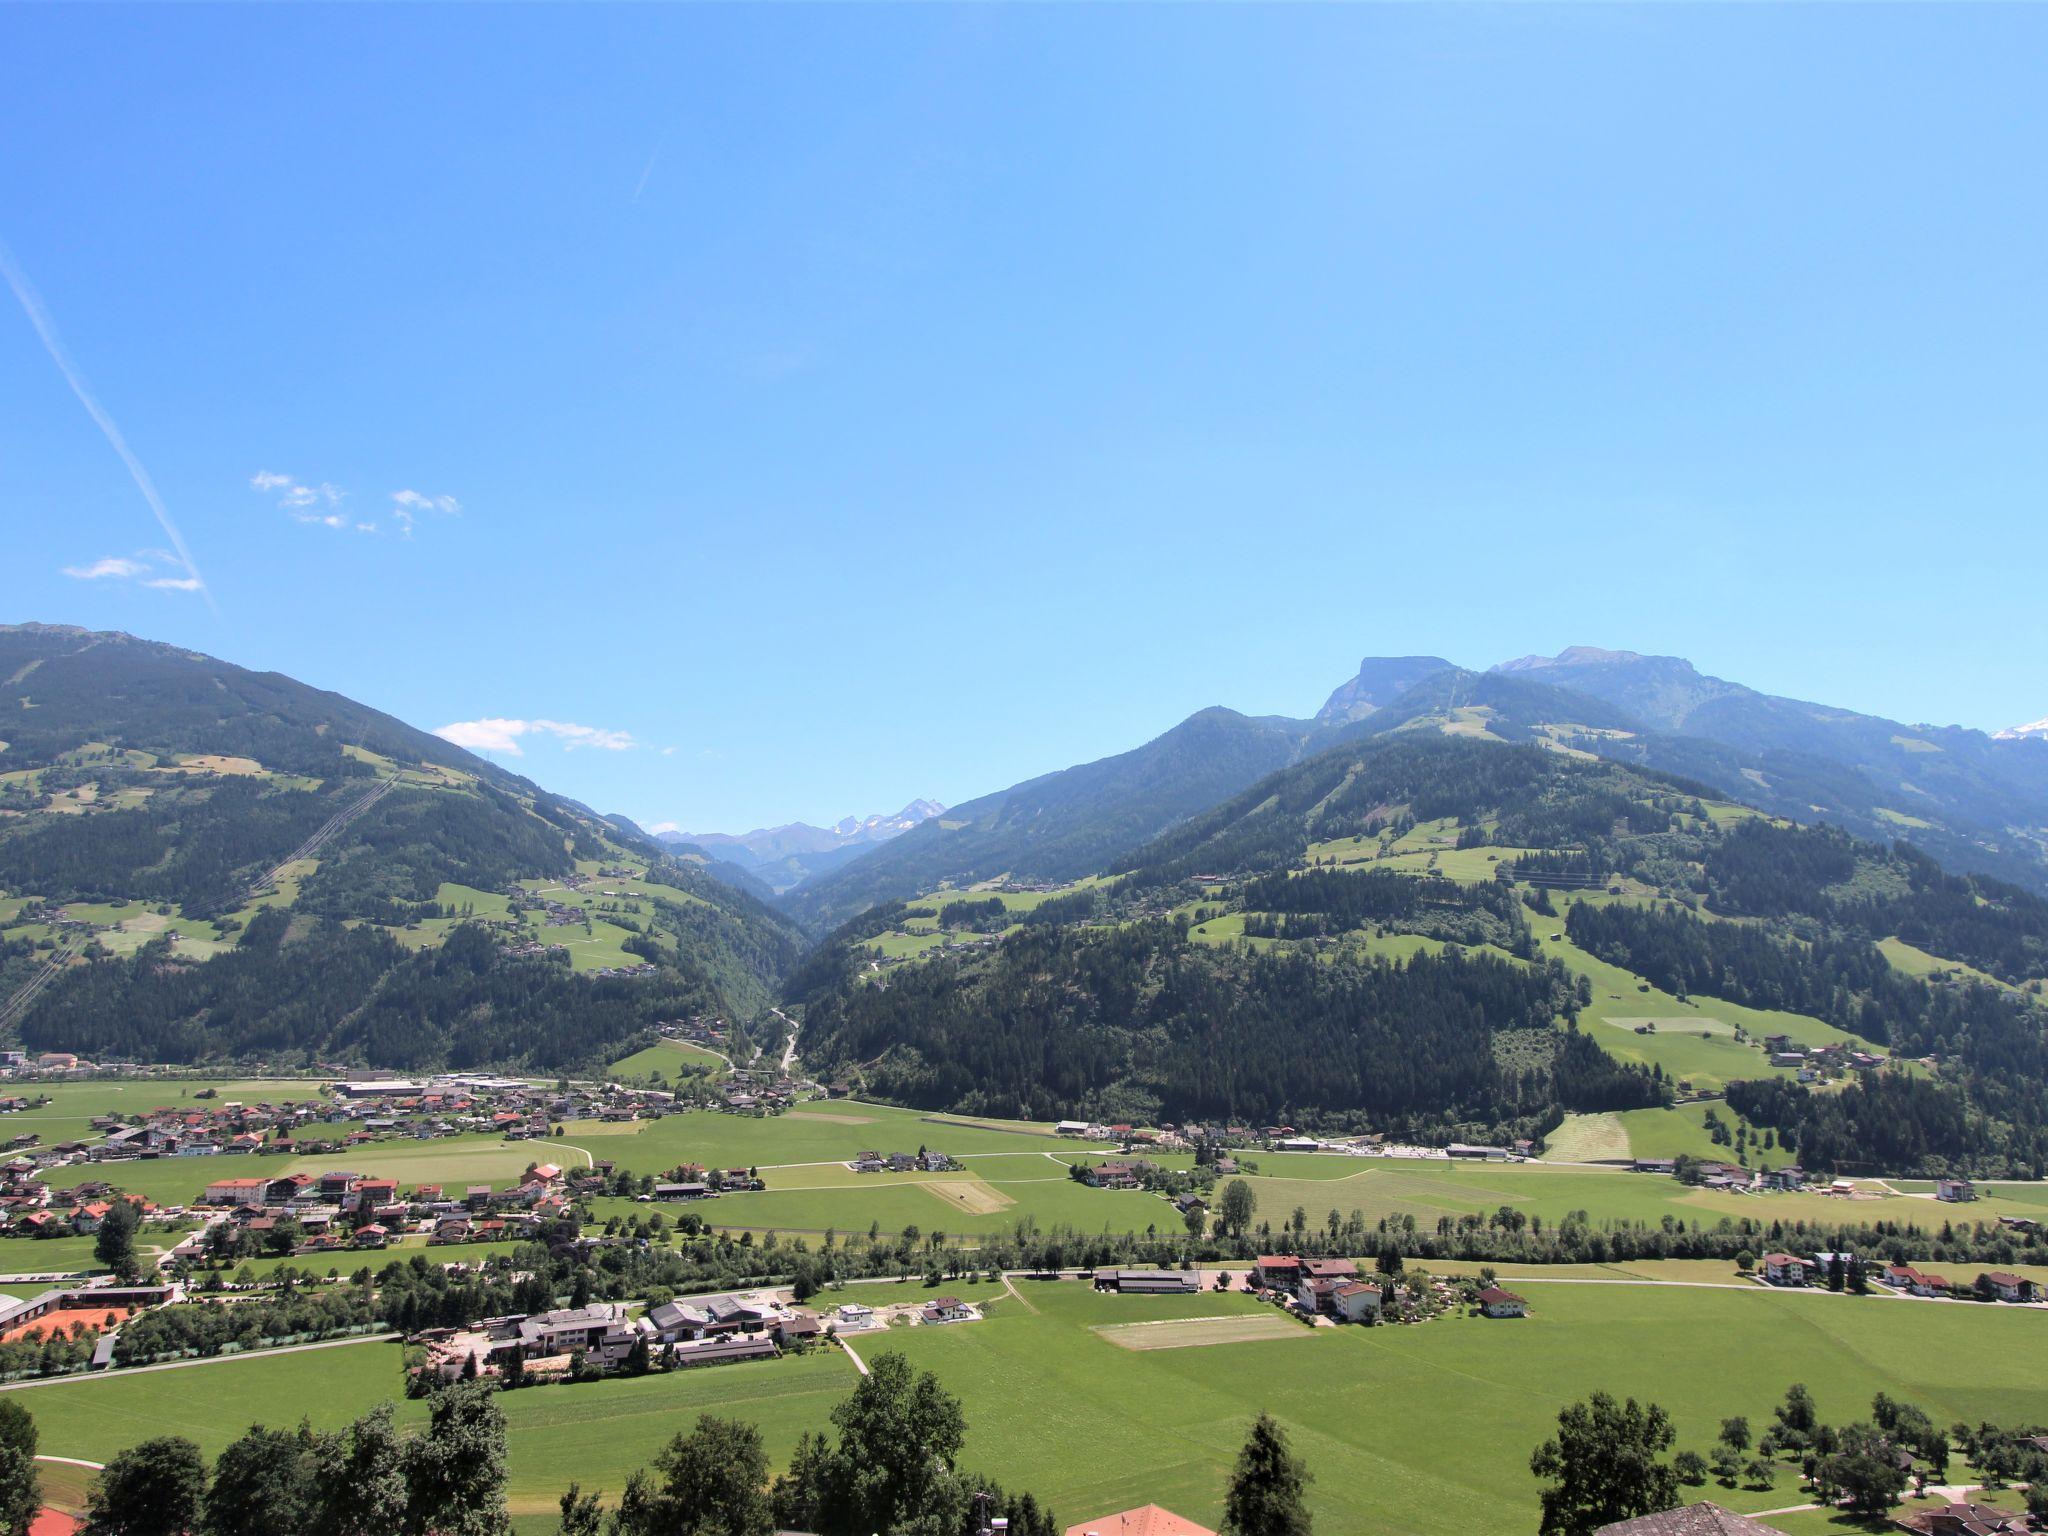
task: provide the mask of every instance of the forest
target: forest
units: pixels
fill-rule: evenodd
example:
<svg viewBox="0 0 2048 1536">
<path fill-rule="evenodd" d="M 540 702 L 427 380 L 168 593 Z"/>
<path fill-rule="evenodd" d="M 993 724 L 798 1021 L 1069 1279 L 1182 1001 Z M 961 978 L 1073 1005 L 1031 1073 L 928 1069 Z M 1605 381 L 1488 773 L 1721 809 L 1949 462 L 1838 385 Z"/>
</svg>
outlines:
<svg viewBox="0 0 2048 1536">
<path fill-rule="evenodd" d="M 921 1107 L 1042 1119 L 1083 1112 L 1119 1117 L 1358 1123 L 1436 1139 L 1537 1127 L 1558 1108 L 1630 1107 L 1668 1099 L 1668 1090 L 1649 1074 L 1620 1067 L 1564 1025 L 1578 1007 L 1579 988 L 1558 966 L 1527 966 L 1458 950 L 1406 960 L 1321 961 L 1297 954 L 1255 954 L 1191 943 L 1174 923 L 1152 922 L 1105 930 L 1025 929 L 995 951 L 899 968 L 882 983 L 857 984 L 828 966 L 813 967 L 805 1037 L 807 1057 L 818 1067 L 863 1072 L 872 1091 Z M 1496 1049 L 1504 1036 L 1521 1037 L 1524 1048 Z"/>
<path fill-rule="evenodd" d="M 252 920 L 232 951 L 201 964 L 173 962 L 161 940 L 128 957 L 70 969 L 55 983 L 21 1027 L 29 1049 L 65 1049 L 96 1059 L 188 1063 L 260 1058 L 274 1065 L 315 1060 L 363 1062 L 408 1071 L 517 1064 L 541 1071 L 585 1066 L 663 1019 L 717 1010 L 722 996 L 718 979 L 693 966 L 673 966 L 636 977 L 576 978 L 560 961 L 508 958 L 486 929 L 460 925 L 439 950 L 409 951 L 382 931 L 265 909 Z"/>
</svg>

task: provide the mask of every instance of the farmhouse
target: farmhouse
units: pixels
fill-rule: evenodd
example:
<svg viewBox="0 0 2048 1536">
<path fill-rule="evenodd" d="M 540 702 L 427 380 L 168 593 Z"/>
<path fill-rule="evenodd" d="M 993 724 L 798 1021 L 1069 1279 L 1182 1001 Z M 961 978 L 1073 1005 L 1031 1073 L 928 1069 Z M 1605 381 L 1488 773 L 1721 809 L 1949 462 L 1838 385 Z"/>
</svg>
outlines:
<svg viewBox="0 0 2048 1536">
<path fill-rule="evenodd" d="M 922 1310 L 922 1318 L 927 1323 L 950 1323 L 976 1320 L 977 1314 L 964 1302 L 958 1298 L 949 1296 L 939 1298 Z"/>
<path fill-rule="evenodd" d="M 1979 1276 L 1979 1289 L 1988 1289 L 2002 1302 L 2023 1302 L 2033 1299 L 2034 1287 L 2031 1281 L 2011 1272 L 1993 1271 Z"/>
<path fill-rule="evenodd" d="M 1083 1175 L 1083 1181 L 1095 1188 L 1122 1189 L 1136 1189 L 1142 1186 L 1137 1170 L 1140 1165 L 1127 1162 L 1112 1161 L 1091 1167 Z"/>
<path fill-rule="evenodd" d="M 1255 1270 L 1259 1286 L 1266 1289 L 1293 1291 L 1303 1272 L 1301 1258 L 1290 1255 L 1263 1255 L 1257 1260 Z"/>
<path fill-rule="evenodd" d="M 1519 1318 L 1526 1316 L 1526 1303 L 1524 1297 L 1497 1287 L 1489 1287 L 1480 1291 L 1476 1298 L 1484 1315 L 1489 1318 Z"/>
<path fill-rule="evenodd" d="M 1785 1286 L 1800 1286 L 1806 1284 L 1807 1272 L 1804 1262 L 1795 1256 L 1783 1253 L 1766 1254 L 1763 1263 L 1763 1275 L 1769 1284 Z"/>
<path fill-rule="evenodd" d="M 1964 1178 L 1945 1178 L 1936 1181 L 1936 1199 L 1943 1202 L 1958 1203 L 1974 1201 L 1978 1198 L 1976 1188 L 1971 1180 Z"/>
<path fill-rule="evenodd" d="M 1947 1296 L 1950 1290 L 1950 1282 L 1944 1277 L 1920 1271 L 1912 1265 L 1898 1262 L 1888 1264 L 1883 1274 L 1883 1280 L 1889 1287 L 1922 1297 Z"/>
</svg>

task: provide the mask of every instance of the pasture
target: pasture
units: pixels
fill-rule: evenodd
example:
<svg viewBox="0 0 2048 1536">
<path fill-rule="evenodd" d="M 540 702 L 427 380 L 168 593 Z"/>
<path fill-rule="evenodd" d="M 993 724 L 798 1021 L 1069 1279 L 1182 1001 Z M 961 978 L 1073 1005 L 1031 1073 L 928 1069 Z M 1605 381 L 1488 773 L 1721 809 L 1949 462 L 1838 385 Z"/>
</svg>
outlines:
<svg viewBox="0 0 2048 1536">
<path fill-rule="evenodd" d="M 1063 1525 L 1153 1500 L 1212 1526 L 1220 1522 L 1223 1476 L 1253 1414 L 1272 1411 L 1316 1476 L 1310 1504 L 1325 1536 L 1450 1536 L 1531 1529 L 1536 1495 L 1526 1459 L 1565 1403 L 1601 1389 L 1655 1399 L 1675 1416 L 1680 1448 L 1707 1449 L 1722 1417 L 1739 1413 L 1761 1422 L 1792 1381 L 1804 1381 L 1831 1422 L 1862 1416 L 1879 1389 L 1922 1406 L 1939 1422 L 2048 1420 L 2048 1388 L 2039 1375 L 2039 1313 L 1739 1287 L 1530 1284 L 1531 1317 L 1503 1323 L 1452 1315 L 1415 1327 L 1307 1329 L 1243 1294 L 1123 1298 L 1071 1281 L 1018 1283 L 1022 1300 L 970 1286 L 987 1319 L 968 1327 L 899 1329 L 860 1341 L 864 1356 L 897 1349 L 962 1399 L 969 1429 L 962 1462 L 1047 1501 Z M 844 1354 L 833 1351 L 770 1362 L 506 1394 L 512 1499 L 522 1533 L 551 1531 L 554 1499 L 570 1478 L 611 1491 L 699 1412 L 714 1411 L 759 1423 L 778 1468 L 802 1431 L 821 1428 L 855 1379 Z M 97 1459 L 156 1432 L 186 1433 L 212 1455 L 252 1421 L 336 1427 L 398 1389 L 397 1347 L 367 1344 L 149 1373 L 78 1379 L 22 1392 L 49 1453 Z M 1804 1502 L 1784 1469 L 1771 1493 L 1712 1491 L 1720 1502 L 1753 1510 Z M 1179 1347 L 1129 1347 L 1149 1331 Z M 401 1422 L 418 1423 L 423 1405 L 400 1402 Z"/>
<path fill-rule="evenodd" d="M 658 1073 L 665 1078 L 673 1078 L 679 1074 L 723 1076 L 727 1068 L 726 1059 L 718 1053 L 688 1042 L 665 1039 L 611 1063 L 606 1070 L 613 1077 L 623 1079 L 650 1077 Z"/>
</svg>

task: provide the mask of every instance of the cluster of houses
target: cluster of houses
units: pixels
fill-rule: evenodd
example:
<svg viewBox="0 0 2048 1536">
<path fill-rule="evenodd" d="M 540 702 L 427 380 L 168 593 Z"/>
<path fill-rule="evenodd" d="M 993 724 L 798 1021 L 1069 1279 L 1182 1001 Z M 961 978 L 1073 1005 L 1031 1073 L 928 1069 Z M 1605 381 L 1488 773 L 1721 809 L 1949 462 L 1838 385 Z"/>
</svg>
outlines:
<svg viewBox="0 0 2048 1536">
<path fill-rule="evenodd" d="M 0 1236 L 31 1238 L 96 1234 L 116 1200 L 128 1200 L 144 1217 L 157 1213 L 153 1203 L 132 1195 L 121 1195 L 109 1182 L 88 1179 L 70 1187 L 56 1188 L 35 1177 L 39 1167 L 33 1159 L 18 1156 L 0 1164 Z"/>
<path fill-rule="evenodd" d="M 674 1367 L 773 1357 L 792 1342 L 820 1337 L 826 1328 L 814 1315 L 797 1312 L 767 1294 L 713 1297 L 700 1302 L 668 1301 L 632 1317 L 625 1303 L 599 1302 L 580 1307 L 485 1319 L 464 1328 L 427 1330 L 411 1341 L 426 1347 L 424 1370 L 443 1379 L 504 1373 L 509 1366 L 535 1378 L 570 1374 L 580 1361 L 585 1370 L 614 1371 L 625 1366 L 638 1349 Z"/>
<path fill-rule="evenodd" d="M 1788 1035 L 1778 1033 L 1765 1036 L 1761 1045 L 1772 1066 L 1795 1070 L 1799 1082 L 1808 1084 L 1826 1080 L 1851 1070 L 1860 1071 L 1874 1070 L 1885 1064 L 1885 1058 L 1870 1051 L 1837 1043 L 1813 1047 L 1798 1046 Z"/>
<path fill-rule="evenodd" d="M 875 1150 L 865 1150 L 844 1165 L 856 1173 L 901 1172 L 940 1172 L 958 1169 L 961 1165 L 948 1154 L 921 1148 L 918 1153 L 891 1152 L 886 1154 Z"/>
<path fill-rule="evenodd" d="M 1381 1290 L 1361 1277 L 1353 1260 L 1342 1258 L 1304 1258 L 1291 1255 L 1275 1254 L 1259 1257 L 1252 1276 L 1257 1289 L 1285 1299 L 1294 1309 L 1308 1315 L 1323 1315 L 1342 1322 L 1377 1323 L 1382 1301 Z"/>
<path fill-rule="evenodd" d="M 1691 1159 L 1648 1157 L 1634 1159 L 1632 1165 L 1635 1172 L 1671 1175 L 1699 1186 L 1728 1192 L 1751 1193 L 1788 1192 L 1806 1190 L 1811 1178 L 1799 1165 L 1750 1168 L 1724 1161 L 1695 1161 Z M 1824 1186 L 1824 1192 L 1846 1195 L 1855 1194 L 1852 1181 L 1840 1180 Z"/>
<path fill-rule="evenodd" d="M 1929 1273 L 1905 1262 L 1893 1261 L 1869 1273 L 1895 1292 L 1926 1298 L 1985 1299 L 2022 1304 L 2048 1299 L 2047 1289 L 2021 1275 L 2006 1271 L 1985 1271 L 1968 1280 Z M 1821 1253 L 1803 1255 L 1775 1252 L 1764 1255 L 1760 1268 L 1761 1278 L 1770 1285 L 1793 1288 L 1826 1283 L 1838 1260 L 1845 1264 L 1856 1262 L 1853 1255 Z"/>
<path fill-rule="evenodd" d="M 635 1316 L 625 1303 L 599 1302 L 582 1307 L 486 1319 L 465 1327 L 426 1330 L 411 1341 L 425 1348 L 424 1370 L 447 1381 L 466 1375 L 503 1374 L 509 1366 L 530 1377 L 570 1375 L 581 1365 L 584 1371 L 619 1371 L 636 1355 L 674 1367 L 773 1357 L 785 1348 L 879 1325 L 873 1309 L 856 1304 L 841 1305 L 829 1319 L 763 1292 L 667 1300 Z M 918 1323 L 939 1325 L 979 1320 L 978 1309 L 957 1297 L 941 1296 L 910 1310 Z"/>
<path fill-rule="evenodd" d="M 577 1187 L 556 1165 L 542 1163 L 509 1188 L 476 1185 L 454 1192 L 428 1183 L 401 1195 L 395 1180 L 339 1170 L 317 1174 L 229 1177 L 208 1184 L 204 1203 L 227 1212 L 237 1229 L 261 1238 L 289 1219 L 302 1236 L 292 1251 L 299 1253 L 385 1247 L 394 1236 L 421 1232 L 434 1244 L 517 1239 L 536 1231 L 545 1220 L 566 1213 Z M 581 1181 L 602 1186 L 602 1170 L 582 1170 Z"/>
<path fill-rule="evenodd" d="M 733 1071 L 720 1088 L 714 1107 L 733 1113 L 755 1115 L 780 1113 L 792 1107 L 801 1093 L 801 1084 L 778 1071 L 755 1068 L 741 1068 Z"/>
</svg>

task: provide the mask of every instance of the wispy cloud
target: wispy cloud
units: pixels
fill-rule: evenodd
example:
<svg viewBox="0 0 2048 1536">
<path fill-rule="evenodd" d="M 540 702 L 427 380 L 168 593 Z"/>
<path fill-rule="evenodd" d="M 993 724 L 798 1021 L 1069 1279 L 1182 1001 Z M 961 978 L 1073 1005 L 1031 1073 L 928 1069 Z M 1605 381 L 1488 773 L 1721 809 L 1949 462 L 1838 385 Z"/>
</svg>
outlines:
<svg viewBox="0 0 2048 1536">
<path fill-rule="evenodd" d="M 62 574 L 73 579 L 88 581 L 134 582 L 151 589 L 185 592 L 204 592 L 203 582 L 184 570 L 174 552 L 150 549 L 139 551 L 132 557 L 109 556 L 84 564 L 61 567 Z"/>
<path fill-rule="evenodd" d="M 340 509 L 350 493 L 331 482 L 307 483 L 292 475 L 262 469 L 249 478 L 252 490 L 276 496 L 276 505 L 296 521 L 309 525 L 368 534 L 380 533 L 384 526 L 373 516 L 352 514 Z M 464 508 L 453 495 L 429 495 L 407 489 L 391 493 L 389 512 L 391 524 L 403 539 L 411 537 L 420 515 L 460 516 Z"/>
<path fill-rule="evenodd" d="M 314 485 L 303 483 L 290 475 L 264 470 L 250 477 L 250 487 L 260 493 L 276 493 L 278 507 L 300 523 L 339 529 L 349 528 L 356 520 L 338 510 L 347 493 L 329 481 Z"/>
<path fill-rule="evenodd" d="M 392 493 L 392 518 L 399 527 L 403 537 L 411 537 L 417 517 L 425 512 L 447 516 L 461 516 L 462 506 L 455 497 L 448 495 L 425 495 L 409 488 Z"/>
<path fill-rule="evenodd" d="M 644 829 L 650 833 L 658 835 L 664 833 L 681 831 L 680 825 L 676 822 L 671 820 L 653 823 Z"/>
<path fill-rule="evenodd" d="M 456 745 L 478 752 L 496 752 L 515 757 L 522 756 L 521 738 L 542 734 L 557 738 L 569 750 L 585 747 L 614 751 L 630 750 L 640 745 L 629 732 L 574 723 L 542 719 L 527 720 L 492 717 L 448 724 L 438 728 L 432 733 Z"/>
<path fill-rule="evenodd" d="M 84 376 L 64 350 L 48 312 L 4 241 L 0 241 L 0 274 L 4 276 L 55 366 L 124 464 L 171 545 L 184 574 L 178 579 L 191 582 L 185 590 L 197 590 L 218 611 L 186 544 L 148 474 L 129 447 L 116 424 L 99 403 Z"/>
</svg>

